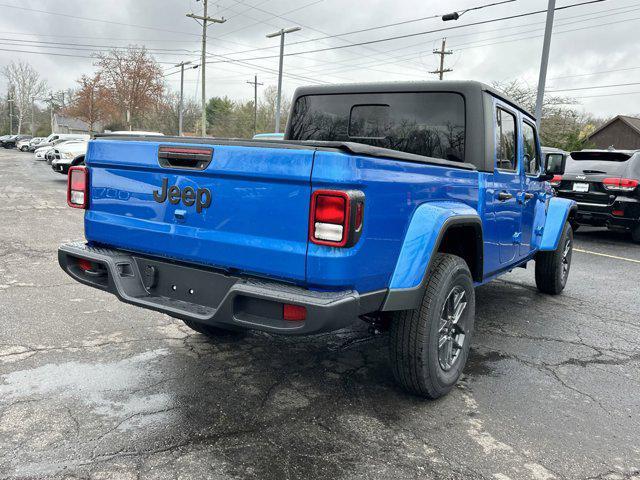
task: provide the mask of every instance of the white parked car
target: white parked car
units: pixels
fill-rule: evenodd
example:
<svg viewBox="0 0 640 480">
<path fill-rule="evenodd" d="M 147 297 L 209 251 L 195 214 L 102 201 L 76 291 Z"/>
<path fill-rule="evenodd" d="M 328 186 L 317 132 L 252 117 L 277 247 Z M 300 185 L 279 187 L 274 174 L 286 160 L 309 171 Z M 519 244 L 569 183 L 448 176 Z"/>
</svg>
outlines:
<svg viewBox="0 0 640 480">
<path fill-rule="evenodd" d="M 51 156 L 51 162 L 52 168 L 56 173 L 67 174 L 71 166 L 83 165 L 88 146 L 88 142 L 84 141 L 79 142 L 69 141 L 56 146 L 48 155 L 47 162 Z"/>
<path fill-rule="evenodd" d="M 34 158 L 37 160 L 45 160 L 47 152 L 53 149 L 53 145 L 51 144 L 47 144 L 47 145 L 36 148 L 34 152 Z"/>
<path fill-rule="evenodd" d="M 32 152 L 45 141 L 45 137 L 33 137 L 35 138 L 31 139 L 26 149 L 26 151 Z"/>
<path fill-rule="evenodd" d="M 86 134 L 52 134 L 41 142 L 38 146 L 41 147 L 50 147 L 60 142 L 65 141 L 73 140 L 78 141 L 86 141 L 90 140 L 90 135 Z M 37 159 L 41 159 L 40 157 L 36 157 Z"/>
<path fill-rule="evenodd" d="M 24 152 L 28 151 L 30 143 L 35 139 L 33 138 L 23 138 L 25 139 L 18 140 L 16 143 L 16 149 L 20 150 L 20 151 Z"/>
</svg>

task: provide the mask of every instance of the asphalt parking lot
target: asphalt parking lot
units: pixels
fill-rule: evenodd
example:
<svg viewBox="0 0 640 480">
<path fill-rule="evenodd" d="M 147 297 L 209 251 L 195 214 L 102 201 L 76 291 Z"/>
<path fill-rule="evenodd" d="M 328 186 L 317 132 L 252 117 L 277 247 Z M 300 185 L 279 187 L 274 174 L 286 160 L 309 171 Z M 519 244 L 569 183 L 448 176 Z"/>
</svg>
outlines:
<svg viewBox="0 0 640 480">
<path fill-rule="evenodd" d="M 470 363 L 459 386 L 438 402 L 423 401 L 404 394 L 394 385 L 387 361 L 386 336 L 371 337 L 363 324 L 346 331 L 305 338 L 283 338 L 257 333 L 212 342 L 165 315 L 122 304 L 112 296 L 75 283 L 58 268 L 56 254 L 58 243 L 82 238 L 82 212 L 65 207 L 66 178 L 23 152 L 0 150 L 0 478 L 127 478 L 369 479 L 449 478 L 534 479 L 640 479 L 640 248 L 623 235 L 590 228 L 578 231 L 571 275 L 565 294 L 554 298 L 536 292 L 532 269 L 520 270 L 478 289 L 476 331 Z"/>
</svg>

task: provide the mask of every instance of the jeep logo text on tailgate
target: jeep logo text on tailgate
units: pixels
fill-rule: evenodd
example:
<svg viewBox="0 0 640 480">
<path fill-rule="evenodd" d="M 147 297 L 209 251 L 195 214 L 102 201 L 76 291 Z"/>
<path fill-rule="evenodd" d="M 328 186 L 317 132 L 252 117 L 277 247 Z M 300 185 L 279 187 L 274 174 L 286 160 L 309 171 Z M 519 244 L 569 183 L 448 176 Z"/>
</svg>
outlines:
<svg viewBox="0 0 640 480">
<path fill-rule="evenodd" d="M 210 206 L 212 199 L 211 191 L 206 188 L 198 188 L 197 190 L 188 186 L 182 190 L 176 186 L 168 187 L 168 179 L 164 178 L 162 182 L 162 191 L 154 190 L 153 193 L 154 200 L 159 203 L 163 203 L 168 199 L 169 203 L 176 205 L 181 201 L 187 208 L 196 204 L 196 210 L 199 214 L 204 209 Z"/>
</svg>

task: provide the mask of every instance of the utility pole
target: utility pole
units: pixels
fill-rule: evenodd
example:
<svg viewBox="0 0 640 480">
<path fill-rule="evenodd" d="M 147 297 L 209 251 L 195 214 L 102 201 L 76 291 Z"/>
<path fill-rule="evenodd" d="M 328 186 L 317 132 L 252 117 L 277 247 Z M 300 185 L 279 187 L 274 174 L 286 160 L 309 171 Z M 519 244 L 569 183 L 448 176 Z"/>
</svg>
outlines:
<svg viewBox="0 0 640 480">
<path fill-rule="evenodd" d="M 12 98 L 8 98 L 9 108 L 9 126 L 10 130 L 9 134 L 13 136 L 13 107 L 14 99 Z"/>
<path fill-rule="evenodd" d="M 206 136 L 206 90 L 205 86 L 206 78 L 206 49 L 207 23 L 223 23 L 227 21 L 223 18 L 219 19 L 210 17 L 208 15 L 208 0 L 202 0 L 204 9 L 202 16 L 191 13 L 186 15 L 187 17 L 202 21 L 203 30 L 202 35 L 201 71 L 202 81 L 201 92 L 202 98 L 201 102 L 202 114 L 201 120 L 202 122 L 202 137 Z"/>
<path fill-rule="evenodd" d="M 54 132 L 54 118 L 53 107 L 53 103 L 54 97 L 52 92 L 47 100 L 48 100 L 50 108 L 50 117 L 51 131 L 52 135 Z"/>
<path fill-rule="evenodd" d="M 254 136 L 257 132 L 257 122 L 258 102 L 257 104 L 258 99 L 258 95 L 257 90 L 259 85 L 263 85 L 263 83 L 258 83 L 258 78 L 256 74 L 254 77 L 254 82 L 248 81 L 245 83 L 250 84 L 254 86 Z"/>
<path fill-rule="evenodd" d="M 539 132 L 541 120 L 544 96 L 546 85 L 546 79 L 550 48 L 553 27 L 555 8 L 555 0 L 549 0 L 547 13 L 543 47 L 540 70 L 536 103 L 535 112 L 537 127 Z"/>
<path fill-rule="evenodd" d="M 183 103 L 184 81 L 184 66 L 191 63 L 190 61 L 186 62 L 183 61 L 175 66 L 181 68 L 180 79 L 180 89 L 179 112 L 179 128 L 178 135 L 181 136 L 183 135 Z"/>
<path fill-rule="evenodd" d="M 34 109 L 35 97 L 32 97 L 31 100 L 31 135 L 34 136 L 35 136 L 35 132 L 34 115 Z"/>
<path fill-rule="evenodd" d="M 440 66 L 439 70 L 432 71 L 428 73 L 435 74 L 439 74 L 439 80 L 443 80 L 444 73 L 450 72 L 454 70 L 449 68 L 445 69 L 444 64 L 445 55 L 450 55 L 454 52 L 450 50 L 445 50 L 446 44 L 446 38 L 443 37 L 441 50 L 434 50 L 433 53 L 440 55 Z"/>
<path fill-rule="evenodd" d="M 301 30 L 301 27 L 293 27 L 286 29 L 281 29 L 280 31 L 266 35 L 266 38 L 272 38 L 280 36 L 280 46 L 279 71 L 277 97 L 275 125 L 275 133 L 280 133 L 281 102 L 283 69 L 283 63 L 285 39 L 285 34 L 296 32 Z"/>
</svg>

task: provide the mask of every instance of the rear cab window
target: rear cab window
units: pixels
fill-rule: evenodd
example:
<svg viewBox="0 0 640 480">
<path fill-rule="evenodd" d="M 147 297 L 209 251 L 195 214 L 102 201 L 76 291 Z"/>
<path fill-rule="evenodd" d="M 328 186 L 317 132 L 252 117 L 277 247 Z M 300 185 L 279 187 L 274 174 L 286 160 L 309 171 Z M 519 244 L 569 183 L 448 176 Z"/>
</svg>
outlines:
<svg viewBox="0 0 640 480">
<path fill-rule="evenodd" d="M 289 126 L 289 136 L 291 140 L 338 141 L 361 143 L 417 155 L 460 162 L 465 162 L 465 103 L 462 94 L 447 92 L 400 92 L 396 93 L 332 94 L 307 95 L 298 98 L 294 106 Z"/>
</svg>

